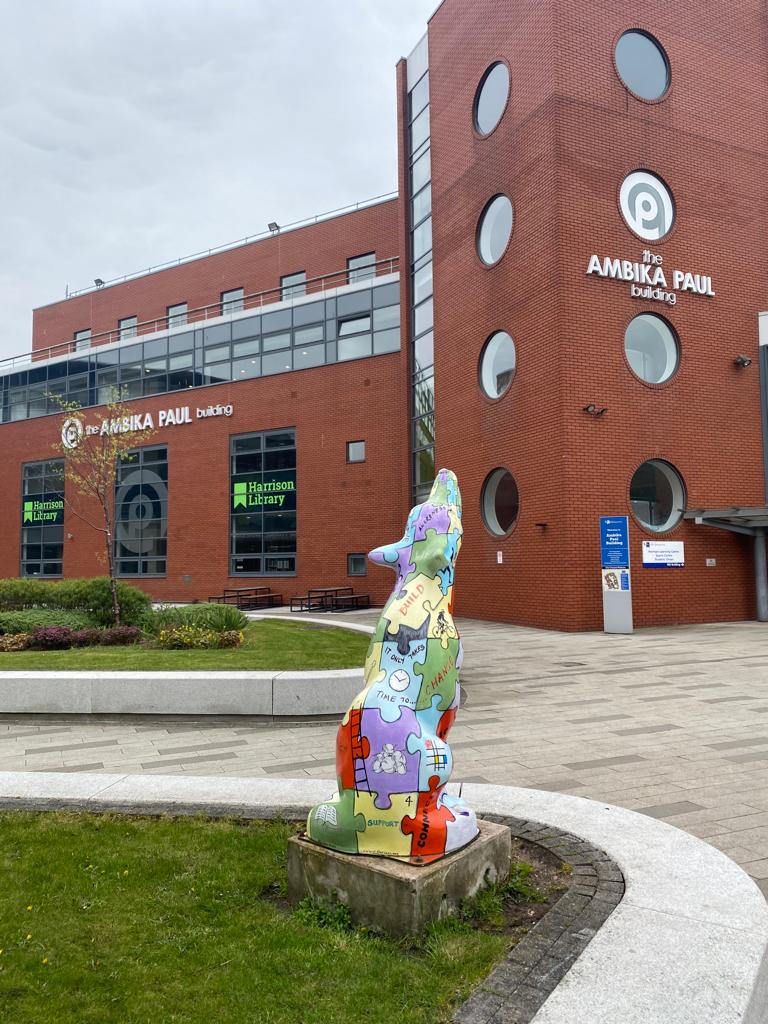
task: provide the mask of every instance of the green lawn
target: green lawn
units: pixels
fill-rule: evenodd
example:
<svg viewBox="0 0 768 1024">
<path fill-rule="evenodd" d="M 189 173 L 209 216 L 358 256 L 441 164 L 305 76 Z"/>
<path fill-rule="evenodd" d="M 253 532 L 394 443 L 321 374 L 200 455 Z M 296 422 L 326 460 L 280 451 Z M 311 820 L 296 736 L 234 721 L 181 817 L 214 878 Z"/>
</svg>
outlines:
<svg viewBox="0 0 768 1024">
<path fill-rule="evenodd" d="M 62 813 L 0 812 L 0 1020 L 5 1024 L 339 1024 L 442 1024 L 510 944 L 510 936 L 478 930 L 456 920 L 439 923 L 422 941 L 407 944 L 316 923 L 312 915 L 297 916 L 284 906 L 286 839 L 296 826 L 277 823 L 128 818 Z"/>
<path fill-rule="evenodd" d="M 125 647 L 98 647 L 46 652 L 30 651 L 0 654 L 0 671 L 15 670 L 163 670 L 300 670 L 362 667 L 369 641 L 368 635 L 344 629 L 313 626 L 309 623 L 273 620 L 259 620 L 249 624 L 245 631 L 246 643 L 238 649 L 165 651 L 144 644 Z"/>
</svg>

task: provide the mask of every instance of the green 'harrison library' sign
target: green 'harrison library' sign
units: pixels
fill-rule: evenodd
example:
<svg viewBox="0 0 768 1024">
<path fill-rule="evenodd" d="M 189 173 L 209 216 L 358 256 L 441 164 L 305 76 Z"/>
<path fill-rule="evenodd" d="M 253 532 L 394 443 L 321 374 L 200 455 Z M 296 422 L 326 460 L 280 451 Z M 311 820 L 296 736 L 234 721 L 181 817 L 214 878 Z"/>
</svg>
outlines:
<svg viewBox="0 0 768 1024">
<path fill-rule="evenodd" d="M 280 473 L 281 478 L 276 474 L 271 478 L 265 479 L 261 473 L 250 478 L 233 481 L 232 488 L 232 506 L 233 512 L 268 508 L 272 510 L 296 509 L 296 484 L 295 473 Z"/>
<path fill-rule="evenodd" d="M 34 498 L 25 497 L 22 502 L 22 525 L 61 525 L 64 521 L 64 499 L 58 494 L 44 494 Z"/>
</svg>

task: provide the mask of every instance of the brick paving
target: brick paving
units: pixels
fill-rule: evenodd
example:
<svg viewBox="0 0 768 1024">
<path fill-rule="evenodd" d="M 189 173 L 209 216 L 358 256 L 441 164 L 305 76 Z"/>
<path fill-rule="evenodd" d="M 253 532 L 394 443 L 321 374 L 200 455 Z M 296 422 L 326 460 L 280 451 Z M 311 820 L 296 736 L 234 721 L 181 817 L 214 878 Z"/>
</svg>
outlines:
<svg viewBox="0 0 768 1024">
<path fill-rule="evenodd" d="M 466 653 L 462 677 L 466 701 L 451 735 L 456 781 L 488 782 L 558 791 L 617 804 L 662 819 L 712 844 L 744 867 L 768 896 L 768 717 L 768 627 L 757 622 L 643 630 L 629 637 L 547 632 L 498 624 L 460 621 Z M 77 718 L 0 715 L 0 770 L 139 772 L 330 778 L 333 774 L 336 721 L 266 723 L 249 719 Z M 374 622 L 376 613 L 352 613 L 347 619 Z"/>
</svg>

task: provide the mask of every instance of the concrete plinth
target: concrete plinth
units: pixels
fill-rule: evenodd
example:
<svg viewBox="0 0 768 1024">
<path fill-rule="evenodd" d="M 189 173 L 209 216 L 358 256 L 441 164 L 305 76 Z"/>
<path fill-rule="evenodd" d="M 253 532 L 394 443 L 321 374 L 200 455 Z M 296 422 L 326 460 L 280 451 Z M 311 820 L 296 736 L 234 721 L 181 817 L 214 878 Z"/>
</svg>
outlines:
<svg viewBox="0 0 768 1024">
<path fill-rule="evenodd" d="M 303 837 L 291 837 L 288 844 L 288 892 L 290 901 L 295 903 L 308 896 L 320 902 L 338 901 L 349 906 L 354 923 L 397 936 L 420 932 L 431 922 L 455 912 L 461 902 L 509 873 L 511 861 L 511 837 L 508 827 L 479 820 L 480 834 L 469 846 L 434 863 L 420 866 L 380 857 L 348 855 L 318 846 Z"/>
</svg>

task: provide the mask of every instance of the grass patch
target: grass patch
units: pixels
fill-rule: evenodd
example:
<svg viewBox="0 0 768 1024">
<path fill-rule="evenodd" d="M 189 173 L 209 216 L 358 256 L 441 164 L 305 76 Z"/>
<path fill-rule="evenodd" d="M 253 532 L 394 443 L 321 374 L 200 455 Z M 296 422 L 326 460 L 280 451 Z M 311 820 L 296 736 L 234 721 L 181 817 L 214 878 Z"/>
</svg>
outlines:
<svg viewBox="0 0 768 1024">
<path fill-rule="evenodd" d="M 284 908 L 286 839 L 297 827 L 283 823 L 131 818 L 79 814 L 6 812 L 0 814 L 0 1015 L 3 1024 L 210 1024 L 393 1024 L 442 1024 L 510 945 L 510 936 L 482 930 L 468 919 L 455 918 L 436 924 L 419 940 L 399 942 L 354 929 L 343 907 L 320 912 L 307 904 L 294 914 Z"/>
<path fill-rule="evenodd" d="M 97 647 L 48 652 L 28 651 L 0 654 L 0 671 L 17 670 L 145 670 L 149 671 L 198 670 L 299 670 L 362 667 L 369 640 L 366 634 L 330 627 L 317 628 L 308 623 L 274 620 L 259 620 L 249 623 L 245 630 L 245 643 L 241 648 L 214 650 L 159 650 L 149 643 L 117 648 Z"/>
</svg>

